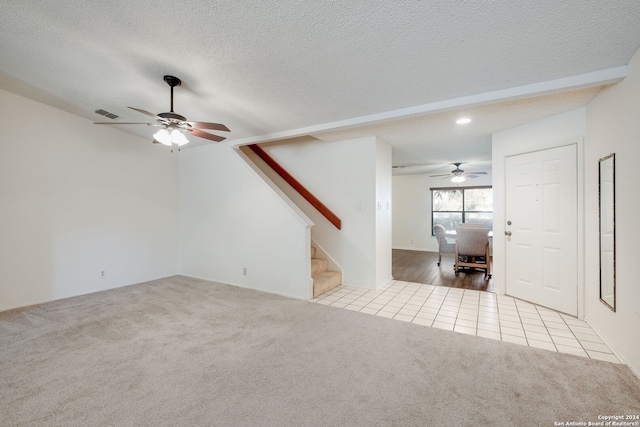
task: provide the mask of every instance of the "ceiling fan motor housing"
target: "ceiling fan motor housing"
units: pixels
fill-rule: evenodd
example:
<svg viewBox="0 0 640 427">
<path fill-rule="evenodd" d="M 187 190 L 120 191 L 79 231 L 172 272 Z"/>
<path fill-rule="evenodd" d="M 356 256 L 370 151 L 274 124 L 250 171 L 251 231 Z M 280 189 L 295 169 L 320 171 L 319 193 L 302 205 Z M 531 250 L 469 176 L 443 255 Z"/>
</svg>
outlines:
<svg viewBox="0 0 640 427">
<path fill-rule="evenodd" d="M 156 116 L 166 119 L 170 120 L 172 119 L 180 121 L 186 121 L 186 118 L 183 116 L 173 112 L 167 112 L 163 113 L 160 113 Z"/>
</svg>

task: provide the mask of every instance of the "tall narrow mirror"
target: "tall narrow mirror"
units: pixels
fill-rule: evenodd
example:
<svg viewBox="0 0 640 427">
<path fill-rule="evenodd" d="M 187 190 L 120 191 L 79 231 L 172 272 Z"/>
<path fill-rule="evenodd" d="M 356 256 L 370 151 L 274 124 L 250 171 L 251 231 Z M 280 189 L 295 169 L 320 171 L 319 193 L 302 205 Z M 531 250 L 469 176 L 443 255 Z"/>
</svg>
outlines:
<svg viewBox="0 0 640 427">
<path fill-rule="evenodd" d="M 615 265 L 616 261 L 615 228 L 615 153 L 599 159 L 599 213 L 600 259 L 600 300 L 613 311 L 616 312 L 616 288 Z"/>
</svg>

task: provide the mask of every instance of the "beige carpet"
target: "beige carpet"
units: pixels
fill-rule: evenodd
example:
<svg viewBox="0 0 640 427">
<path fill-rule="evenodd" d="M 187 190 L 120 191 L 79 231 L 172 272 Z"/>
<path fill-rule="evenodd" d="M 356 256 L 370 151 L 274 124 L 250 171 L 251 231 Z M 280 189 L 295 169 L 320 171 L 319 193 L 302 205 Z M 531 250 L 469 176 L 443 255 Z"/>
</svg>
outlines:
<svg viewBox="0 0 640 427">
<path fill-rule="evenodd" d="M 640 381 L 624 366 L 495 341 L 183 277 L 171 278 L 22 309 L 0 313 L 0 426 L 438 426 L 442 425 L 553 426 L 555 421 L 598 421 L 598 415 L 640 414 Z"/>
</svg>

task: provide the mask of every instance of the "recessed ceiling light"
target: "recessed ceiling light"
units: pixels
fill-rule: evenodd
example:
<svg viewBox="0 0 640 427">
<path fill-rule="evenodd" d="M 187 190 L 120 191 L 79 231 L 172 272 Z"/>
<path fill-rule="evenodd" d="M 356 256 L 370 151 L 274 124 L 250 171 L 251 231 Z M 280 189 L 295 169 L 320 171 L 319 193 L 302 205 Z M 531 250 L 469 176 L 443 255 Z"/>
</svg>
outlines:
<svg viewBox="0 0 640 427">
<path fill-rule="evenodd" d="M 467 124 L 471 122 L 471 119 L 466 117 L 464 117 L 457 120 L 456 123 L 460 125 Z"/>
</svg>

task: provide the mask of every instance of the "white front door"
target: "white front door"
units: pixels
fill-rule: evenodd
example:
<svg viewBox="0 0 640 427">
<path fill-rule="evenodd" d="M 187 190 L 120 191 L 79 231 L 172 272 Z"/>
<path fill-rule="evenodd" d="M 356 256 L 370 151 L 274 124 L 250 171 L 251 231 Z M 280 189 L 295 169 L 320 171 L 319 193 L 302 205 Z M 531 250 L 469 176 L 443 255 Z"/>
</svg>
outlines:
<svg viewBox="0 0 640 427">
<path fill-rule="evenodd" d="M 506 157 L 506 294 L 572 315 L 577 315 L 577 167 L 576 144 L 514 156 Z"/>
</svg>

